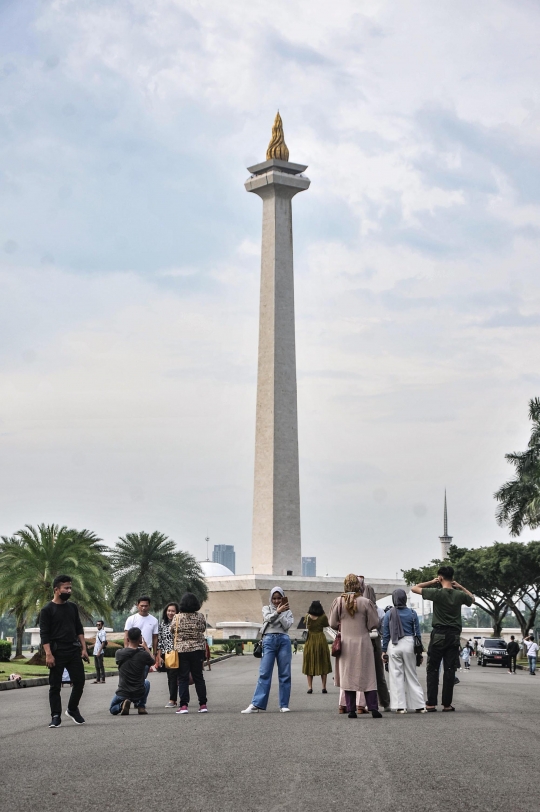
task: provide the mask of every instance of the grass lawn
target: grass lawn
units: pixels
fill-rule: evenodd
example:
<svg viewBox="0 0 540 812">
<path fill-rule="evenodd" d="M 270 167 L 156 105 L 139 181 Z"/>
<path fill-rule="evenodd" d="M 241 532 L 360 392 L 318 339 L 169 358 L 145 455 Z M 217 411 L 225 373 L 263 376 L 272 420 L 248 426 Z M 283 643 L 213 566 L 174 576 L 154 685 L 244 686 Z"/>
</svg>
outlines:
<svg viewBox="0 0 540 812">
<path fill-rule="evenodd" d="M 46 666 L 33 666 L 29 665 L 23 660 L 18 660 L 9 662 L 0 662 L 0 681 L 6 681 L 11 673 L 18 673 L 24 678 L 48 676 L 48 670 Z M 116 664 L 114 658 L 104 658 L 104 665 L 106 670 L 116 670 Z M 90 664 L 84 663 L 85 671 L 90 673 L 94 672 L 93 658 L 90 658 Z"/>
</svg>

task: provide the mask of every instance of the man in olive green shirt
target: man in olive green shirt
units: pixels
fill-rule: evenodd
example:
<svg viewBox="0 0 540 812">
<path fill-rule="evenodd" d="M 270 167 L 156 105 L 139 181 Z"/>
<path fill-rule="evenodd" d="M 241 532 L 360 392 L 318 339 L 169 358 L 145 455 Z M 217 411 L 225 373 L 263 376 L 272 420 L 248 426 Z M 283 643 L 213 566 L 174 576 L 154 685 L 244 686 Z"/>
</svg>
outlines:
<svg viewBox="0 0 540 812">
<path fill-rule="evenodd" d="M 454 569 L 450 566 L 441 566 L 435 579 L 412 587 L 412 592 L 421 595 L 424 600 L 433 601 L 432 631 L 430 640 L 426 670 L 427 688 L 427 699 L 426 708 L 430 713 L 437 710 L 440 663 L 443 662 L 443 683 L 442 696 L 443 712 L 455 711 L 452 703 L 455 673 L 459 663 L 459 649 L 462 626 L 461 609 L 463 605 L 470 606 L 475 600 L 474 596 L 454 580 Z"/>
</svg>

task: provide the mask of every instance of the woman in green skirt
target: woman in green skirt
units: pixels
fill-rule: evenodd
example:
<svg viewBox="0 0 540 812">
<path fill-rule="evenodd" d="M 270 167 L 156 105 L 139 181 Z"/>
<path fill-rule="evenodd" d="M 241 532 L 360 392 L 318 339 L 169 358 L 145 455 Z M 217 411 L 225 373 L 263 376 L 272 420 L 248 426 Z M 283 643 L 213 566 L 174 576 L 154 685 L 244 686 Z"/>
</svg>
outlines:
<svg viewBox="0 0 540 812">
<path fill-rule="evenodd" d="M 329 647 L 323 630 L 330 625 L 320 601 L 312 601 L 305 619 L 305 623 L 308 634 L 303 649 L 303 660 L 302 671 L 307 676 L 308 686 L 308 694 L 313 694 L 313 676 L 321 676 L 322 684 L 322 693 L 326 694 L 327 675 L 332 672 Z"/>
</svg>

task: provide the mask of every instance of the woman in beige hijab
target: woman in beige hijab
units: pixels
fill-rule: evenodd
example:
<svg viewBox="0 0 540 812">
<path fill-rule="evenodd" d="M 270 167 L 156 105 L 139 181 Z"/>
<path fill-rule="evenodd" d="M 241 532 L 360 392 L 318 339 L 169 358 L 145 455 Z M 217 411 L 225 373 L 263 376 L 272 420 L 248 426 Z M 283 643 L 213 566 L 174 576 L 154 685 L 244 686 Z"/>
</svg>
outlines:
<svg viewBox="0 0 540 812">
<path fill-rule="evenodd" d="M 336 658 L 335 685 L 344 689 L 349 718 L 357 718 L 356 707 L 356 691 L 364 692 L 367 707 L 374 718 L 383 718 L 378 709 L 377 686 L 373 649 L 369 633 L 371 629 L 378 627 L 379 620 L 376 608 L 371 601 L 363 597 L 364 586 L 363 577 L 350 573 L 344 580 L 344 593 L 333 602 L 330 612 L 329 621 L 330 628 L 341 631 L 341 655 Z"/>
</svg>

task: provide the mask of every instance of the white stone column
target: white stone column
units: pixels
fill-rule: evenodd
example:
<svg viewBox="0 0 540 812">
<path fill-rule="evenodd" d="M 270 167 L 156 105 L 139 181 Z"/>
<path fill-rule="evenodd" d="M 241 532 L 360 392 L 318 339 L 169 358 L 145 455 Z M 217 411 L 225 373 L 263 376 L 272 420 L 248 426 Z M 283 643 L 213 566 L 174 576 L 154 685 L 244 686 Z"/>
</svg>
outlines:
<svg viewBox="0 0 540 812">
<path fill-rule="evenodd" d="M 252 566 L 254 574 L 301 575 L 301 551 L 295 332 L 292 219 L 291 197 L 309 187 L 311 181 L 300 174 L 308 167 L 272 159 L 249 169 L 253 176 L 245 184 L 247 191 L 256 193 L 263 199 L 263 215 L 258 370 L 252 551 Z"/>
</svg>

